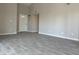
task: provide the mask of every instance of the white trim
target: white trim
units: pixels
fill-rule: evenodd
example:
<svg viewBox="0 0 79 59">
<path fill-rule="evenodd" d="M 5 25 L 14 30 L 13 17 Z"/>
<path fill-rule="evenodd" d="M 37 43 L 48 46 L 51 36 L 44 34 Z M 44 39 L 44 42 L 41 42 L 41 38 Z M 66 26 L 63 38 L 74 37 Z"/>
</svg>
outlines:
<svg viewBox="0 0 79 59">
<path fill-rule="evenodd" d="M 54 36 L 60 38 L 62 38 L 70 40 L 79 41 L 79 39 L 75 38 L 72 38 L 60 36 L 56 35 L 50 34 L 39 32 L 39 34 L 49 35 L 50 36 Z"/>
<path fill-rule="evenodd" d="M 26 31 L 29 32 L 38 32 L 36 31 Z"/>
<path fill-rule="evenodd" d="M 15 33 L 6 33 L 0 34 L 1 35 L 6 35 L 17 34 L 17 32 L 13 32 Z"/>
</svg>

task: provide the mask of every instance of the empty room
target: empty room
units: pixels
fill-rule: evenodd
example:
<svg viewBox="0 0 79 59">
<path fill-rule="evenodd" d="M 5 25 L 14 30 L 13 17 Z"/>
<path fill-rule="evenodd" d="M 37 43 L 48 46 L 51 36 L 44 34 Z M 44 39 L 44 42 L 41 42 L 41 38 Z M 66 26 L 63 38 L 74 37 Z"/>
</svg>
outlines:
<svg viewBox="0 0 79 59">
<path fill-rule="evenodd" d="M 79 55 L 79 3 L 0 3 L 0 55 Z"/>
</svg>

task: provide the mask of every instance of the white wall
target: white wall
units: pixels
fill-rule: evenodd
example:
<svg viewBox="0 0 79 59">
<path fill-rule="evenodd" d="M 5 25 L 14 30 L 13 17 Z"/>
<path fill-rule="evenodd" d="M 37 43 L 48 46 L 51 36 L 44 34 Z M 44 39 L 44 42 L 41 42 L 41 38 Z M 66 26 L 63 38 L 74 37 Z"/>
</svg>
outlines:
<svg viewBox="0 0 79 59">
<path fill-rule="evenodd" d="M 16 25 L 17 17 L 17 4 L 0 4 L 0 35 L 11 34 L 17 33 L 16 32 L 16 27 L 17 23 Z"/>
<path fill-rule="evenodd" d="M 50 4 L 44 3 L 46 4 L 42 3 L 44 4 L 40 3 L 42 4 L 34 4 L 34 6 L 39 14 L 39 33 L 44 34 L 55 36 L 59 37 L 72 38 L 73 40 L 78 39 L 79 33 L 78 35 L 79 31 L 79 4 L 72 4 L 68 5 L 64 4 Z"/>
</svg>

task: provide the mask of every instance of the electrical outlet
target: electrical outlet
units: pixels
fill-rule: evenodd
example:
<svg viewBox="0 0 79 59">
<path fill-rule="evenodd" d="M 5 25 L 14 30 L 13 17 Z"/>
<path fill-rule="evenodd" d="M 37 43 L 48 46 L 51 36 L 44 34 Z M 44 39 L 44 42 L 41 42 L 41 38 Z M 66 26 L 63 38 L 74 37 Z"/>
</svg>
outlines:
<svg viewBox="0 0 79 59">
<path fill-rule="evenodd" d="M 63 32 L 61 32 L 61 34 L 66 34 Z"/>
</svg>

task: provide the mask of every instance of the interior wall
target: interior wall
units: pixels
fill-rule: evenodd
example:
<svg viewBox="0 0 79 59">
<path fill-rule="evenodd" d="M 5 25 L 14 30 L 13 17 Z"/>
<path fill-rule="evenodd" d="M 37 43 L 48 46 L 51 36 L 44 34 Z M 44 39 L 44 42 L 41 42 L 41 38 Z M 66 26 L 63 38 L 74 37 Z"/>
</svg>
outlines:
<svg viewBox="0 0 79 59">
<path fill-rule="evenodd" d="M 19 14 L 27 14 L 28 15 L 29 14 L 29 10 L 28 6 L 20 3 L 19 5 L 18 3 L 18 8 Z"/>
<path fill-rule="evenodd" d="M 11 34 L 15 34 L 16 32 L 16 27 L 17 23 L 16 25 L 17 15 L 17 4 L 6 4 L 8 3 L 5 4 L 1 3 L 3 4 L 0 4 L 0 35 Z"/>
<path fill-rule="evenodd" d="M 61 37 L 68 38 L 72 38 L 73 40 L 78 39 L 78 34 L 79 36 L 78 32 L 79 34 L 79 4 L 72 4 L 68 5 L 64 3 L 56 3 L 58 4 L 52 3 L 54 4 L 50 3 L 51 4 L 45 3 L 40 3 L 42 4 L 38 3 L 40 4 L 33 4 L 34 8 L 36 8 L 37 12 L 38 14 L 39 12 L 39 33 L 53 36 Z"/>
</svg>

